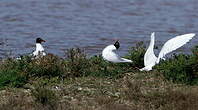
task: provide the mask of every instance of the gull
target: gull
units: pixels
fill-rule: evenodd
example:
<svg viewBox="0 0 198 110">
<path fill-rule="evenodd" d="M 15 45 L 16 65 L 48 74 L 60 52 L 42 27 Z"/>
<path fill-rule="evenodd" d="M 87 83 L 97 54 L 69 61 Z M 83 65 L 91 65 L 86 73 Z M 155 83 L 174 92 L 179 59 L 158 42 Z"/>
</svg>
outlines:
<svg viewBox="0 0 198 110">
<path fill-rule="evenodd" d="M 43 42 L 44 42 L 46 41 L 40 38 L 37 38 L 36 41 L 36 50 L 32 53 L 33 57 L 37 57 L 36 58 L 40 56 L 45 56 L 46 54 L 42 45 L 40 44 Z"/>
<path fill-rule="evenodd" d="M 28 56 L 32 58 L 31 59 L 39 58 L 39 57 L 47 55 L 46 54 L 44 51 L 44 49 L 42 45 L 40 44 L 43 42 L 44 42 L 46 41 L 40 38 L 36 38 L 36 50 L 32 52 L 34 53 L 29 54 L 31 53 L 21 55 L 15 58 L 17 60 L 21 60 L 24 56 Z"/>
<path fill-rule="evenodd" d="M 161 59 L 164 59 L 165 61 L 164 56 L 167 54 L 179 48 L 191 40 L 195 35 L 195 33 L 191 33 L 177 36 L 167 41 L 163 46 L 157 58 L 154 53 L 154 46 L 155 34 L 154 31 L 151 35 L 151 38 L 149 46 L 144 56 L 144 65 L 145 67 L 139 70 L 142 71 L 148 71 L 152 70 L 152 67 L 159 63 Z"/>
<path fill-rule="evenodd" d="M 111 45 L 109 45 L 103 49 L 102 54 L 103 59 L 104 59 L 110 62 L 117 63 L 126 62 L 130 62 L 131 64 L 132 61 L 128 59 L 122 58 L 114 52 L 120 47 L 120 43 L 117 41 L 116 40 L 115 44 Z"/>
</svg>

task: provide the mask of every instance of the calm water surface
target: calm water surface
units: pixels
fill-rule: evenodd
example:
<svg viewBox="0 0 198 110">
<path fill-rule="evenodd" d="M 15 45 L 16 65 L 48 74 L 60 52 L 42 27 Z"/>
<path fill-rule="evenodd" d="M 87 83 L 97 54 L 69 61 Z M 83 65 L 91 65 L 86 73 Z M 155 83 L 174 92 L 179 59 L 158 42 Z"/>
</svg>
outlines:
<svg viewBox="0 0 198 110">
<path fill-rule="evenodd" d="M 56 54 L 60 56 L 64 56 L 64 51 L 69 48 L 78 46 L 84 48 L 88 54 L 92 55 L 99 54 L 104 47 L 112 43 L 117 39 L 119 39 L 121 43 L 120 54 L 124 55 L 130 47 L 135 45 L 136 42 L 143 41 L 148 45 L 150 38 L 150 33 L 154 31 L 156 34 L 156 45 L 163 45 L 164 42 L 177 35 L 192 32 L 198 33 L 198 0 L 123 0 L 0 0 L 0 58 L 10 54 L 14 56 L 21 54 L 31 53 L 34 49 L 35 37 L 41 37 L 47 41 L 44 45 L 47 51 L 47 52 Z M 188 52 L 191 47 L 197 44 L 198 40 L 198 36 L 196 36 L 189 44 L 184 46 L 181 50 Z"/>
</svg>

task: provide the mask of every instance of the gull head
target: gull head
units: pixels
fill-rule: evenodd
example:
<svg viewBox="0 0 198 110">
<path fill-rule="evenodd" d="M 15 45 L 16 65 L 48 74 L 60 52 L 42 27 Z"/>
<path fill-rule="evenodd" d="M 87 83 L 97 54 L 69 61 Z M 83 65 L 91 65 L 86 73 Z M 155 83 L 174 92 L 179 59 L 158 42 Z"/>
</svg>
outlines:
<svg viewBox="0 0 198 110">
<path fill-rule="evenodd" d="M 114 45 L 116 48 L 117 50 L 120 46 L 120 45 L 119 41 L 116 41 L 114 44 Z"/>
<path fill-rule="evenodd" d="M 43 41 L 44 42 L 46 41 L 40 38 L 36 38 L 36 43 L 40 43 L 40 45 Z"/>
</svg>

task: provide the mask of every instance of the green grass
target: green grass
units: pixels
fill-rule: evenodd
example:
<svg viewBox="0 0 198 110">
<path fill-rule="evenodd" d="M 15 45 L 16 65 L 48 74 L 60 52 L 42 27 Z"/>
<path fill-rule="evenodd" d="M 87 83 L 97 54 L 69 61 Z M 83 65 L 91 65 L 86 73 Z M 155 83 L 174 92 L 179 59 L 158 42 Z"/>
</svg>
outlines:
<svg viewBox="0 0 198 110">
<path fill-rule="evenodd" d="M 145 45 L 141 42 L 136 45 L 136 46 L 131 48 L 126 58 L 133 60 L 133 63 L 119 63 L 115 64 L 104 60 L 101 55 L 91 56 L 93 57 L 88 58 L 83 50 L 76 48 L 68 49 L 66 53 L 66 58 L 64 59 L 54 55 L 50 54 L 44 57 L 36 59 L 31 59 L 31 57 L 25 56 L 20 60 L 10 59 L 3 60 L 0 64 L 0 88 L 9 87 L 20 87 L 29 82 L 33 80 L 41 77 L 50 79 L 55 77 L 59 80 L 63 80 L 72 78 L 83 77 L 93 76 L 94 77 L 102 77 L 111 78 L 115 79 L 123 77 L 123 74 L 129 72 L 134 72 L 138 71 L 136 67 L 140 68 L 143 67 L 143 58 L 145 51 Z M 161 63 L 155 67 L 159 72 L 163 74 L 165 78 L 172 81 L 176 83 L 194 84 L 198 84 L 198 77 L 197 79 L 198 71 L 198 57 L 197 53 L 198 47 L 193 48 L 193 54 L 189 55 L 176 55 L 169 59 L 165 61 L 161 61 Z"/>
<path fill-rule="evenodd" d="M 184 54 L 175 55 L 171 58 L 165 61 L 163 61 L 158 65 L 156 67 L 159 72 L 163 73 L 164 77 L 167 79 L 177 83 L 183 83 L 187 84 L 196 85 L 198 84 L 198 51 L 198 47 L 195 47 L 193 50 L 193 54 L 189 55 L 182 55 Z"/>
</svg>

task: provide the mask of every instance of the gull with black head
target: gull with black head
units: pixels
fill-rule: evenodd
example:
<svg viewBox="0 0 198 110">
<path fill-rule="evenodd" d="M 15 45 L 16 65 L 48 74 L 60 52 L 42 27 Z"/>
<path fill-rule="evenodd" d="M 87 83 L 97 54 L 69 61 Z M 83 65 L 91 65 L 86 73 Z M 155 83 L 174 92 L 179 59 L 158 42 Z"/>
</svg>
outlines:
<svg viewBox="0 0 198 110">
<path fill-rule="evenodd" d="M 32 54 L 34 57 L 45 56 L 46 54 L 44 49 L 42 45 L 43 44 L 41 43 L 46 41 L 41 38 L 36 38 L 36 49 Z"/>
<path fill-rule="evenodd" d="M 103 49 L 102 54 L 103 59 L 104 59 L 110 62 L 116 63 L 120 63 L 127 62 L 131 63 L 132 61 L 128 59 L 122 58 L 118 55 L 117 55 L 115 51 L 119 49 L 120 45 L 119 41 L 116 41 L 114 44 L 110 45 L 109 45 Z"/>
</svg>

